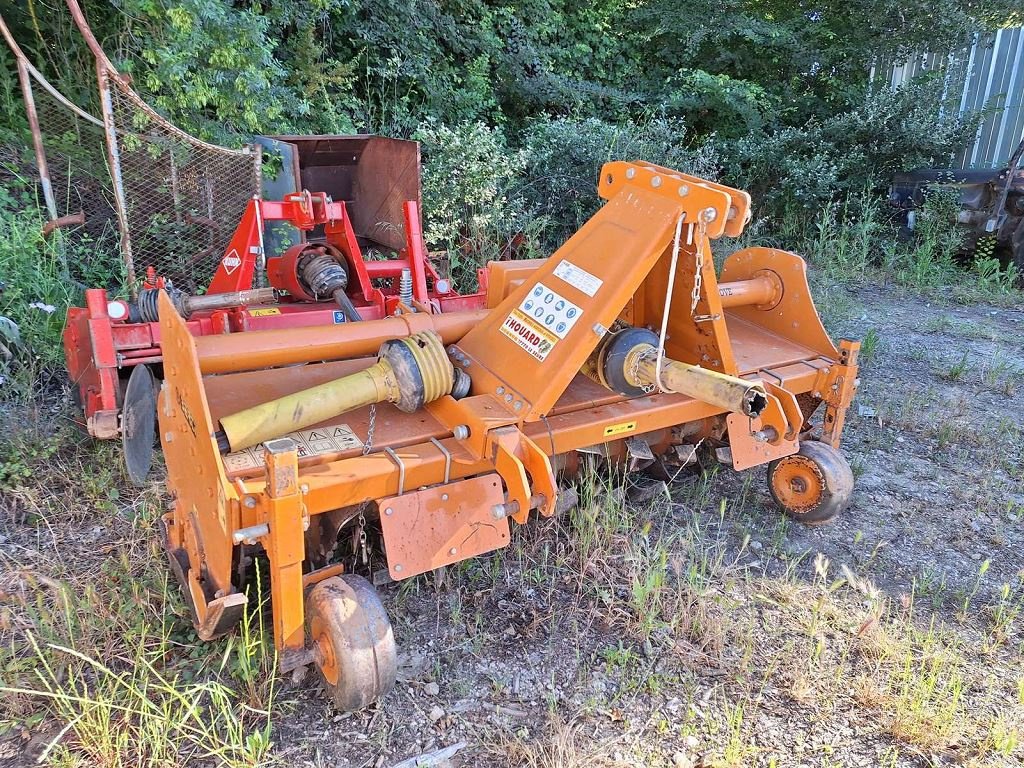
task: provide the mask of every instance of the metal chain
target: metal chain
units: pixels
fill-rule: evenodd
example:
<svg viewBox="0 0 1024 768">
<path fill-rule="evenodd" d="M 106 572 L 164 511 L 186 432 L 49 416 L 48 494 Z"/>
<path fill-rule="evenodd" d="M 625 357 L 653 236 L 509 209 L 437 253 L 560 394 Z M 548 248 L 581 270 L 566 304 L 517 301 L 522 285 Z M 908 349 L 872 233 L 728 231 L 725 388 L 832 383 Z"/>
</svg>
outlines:
<svg viewBox="0 0 1024 768">
<path fill-rule="evenodd" d="M 367 433 L 367 438 L 362 450 L 362 455 L 367 455 L 371 452 L 375 429 L 376 409 L 376 404 L 371 404 L 369 408 L 369 423 Z"/>
<path fill-rule="evenodd" d="M 691 317 L 694 317 L 697 306 L 700 300 L 702 283 L 702 274 L 704 266 L 704 247 L 706 239 L 707 222 L 702 214 L 698 219 L 697 234 L 697 239 L 695 251 L 695 270 L 693 287 L 691 295 Z"/>
<path fill-rule="evenodd" d="M 630 383 L 636 382 L 640 382 L 639 365 L 650 355 L 642 355 L 638 354 L 633 356 L 633 360 L 629 370 Z M 638 384 L 643 393 L 648 394 L 654 391 L 656 387 L 654 383 Z"/>
<path fill-rule="evenodd" d="M 363 565 L 367 564 L 369 560 L 367 543 L 366 526 L 366 520 L 362 511 L 360 511 L 357 524 L 359 529 L 359 544 L 361 560 Z"/>
</svg>

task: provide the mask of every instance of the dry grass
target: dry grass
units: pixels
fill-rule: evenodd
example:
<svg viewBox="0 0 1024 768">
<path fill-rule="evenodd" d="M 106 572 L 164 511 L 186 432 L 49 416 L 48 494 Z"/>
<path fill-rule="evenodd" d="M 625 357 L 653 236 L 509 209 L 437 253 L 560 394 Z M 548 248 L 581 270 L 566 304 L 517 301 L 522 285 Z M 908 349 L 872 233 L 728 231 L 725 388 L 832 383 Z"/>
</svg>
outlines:
<svg viewBox="0 0 1024 768">
<path fill-rule="evenodd" d="M 0 612 L 0 666 L 5 672 L 0 687 L 0 731 L 36 736 L 40 759 L 54 766 L 179 766 L 203 760 L 226 766 L 249 766 L 261 763 L 270 751 L 270 712 L 274 696 L 273 654 L 267 652 L 260 612 L 250 614 L 240 632 L 217 644 L 198 645 L 175 585 L 171 583 L 154 526 L 161 505 L 154 488 L 133 499 L 133 506 L 121 505 L 121 486 L 111 445 L 86 444 L 63 432 L 55 438 L 32 431 L 16 431 L 5 446 L 5 457 L 16 457 L 19 472 L 4 477 L 8 545 L 3 549 Z"/>
<path fill-rule="evenodd" d="M 726 482 L 711 469 L 641 501 L 631 501 L 620 480 L 595 471 L 581 481 L 579 506 L 565 517 L 518 528 L 508 550 L 452 569 L 448 587 L 433 594 L 439 610 L 435 636 L 475 657 L 490 658 L 510 625 L 518 638 L 546 638 L 555 660 L 579 665 L 575 677 L 546 692 L 544 702 L 524 722 L 477 732 L 491 764 L 562 767 L 617 765 L 842 765 L 851 751 L 877 764 L 909 765 L 925 758 L 940 762 L 1003 766 L 1024 759 L 1024 675 L 1020 672 L 1022 596 L 1009 586 L 990 603 L 967 590 L 959 616 L 928 612 L 928 595 L 890 596 L 862 575 L 817 556 L 782 551 L 789 523 L 759 521 L 758 491 L 748 482 Z M 124 505 L 109 450 L 70 442 L 31 454 L 31 435 L 17 437 L 28 470 L 10 507 L 21 548 L 6 548 L 0 667 L 6 670 L 0 729 L 44 734 L 50 763 L 61 766 L 255 765 L 276 760 L 275 681 L 257 612 L 243 630 L 214 645 L 196 641 L 167 573 L 153 527 L 160 500 L 154 489 Z M 396 620 L 422 596 L 422 579 L 392 591 Z M 447 683 L 465 696 L 480 682 L 469 677 Z M 507 684 L 496 676 L 491 684 L 497 700 L 509 695 Z M 603 686 L 578 696 L 596 672 Z"/>
</svg>

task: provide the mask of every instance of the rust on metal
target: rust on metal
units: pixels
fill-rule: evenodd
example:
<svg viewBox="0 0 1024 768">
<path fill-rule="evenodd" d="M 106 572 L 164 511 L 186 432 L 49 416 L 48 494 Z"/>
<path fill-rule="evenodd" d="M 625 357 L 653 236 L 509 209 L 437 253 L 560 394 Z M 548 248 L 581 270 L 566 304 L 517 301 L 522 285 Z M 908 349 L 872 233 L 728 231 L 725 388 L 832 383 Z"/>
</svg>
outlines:
<svg viewBox="0 0 1024 768">
<path fill-rule="evenodd" d="M 85 222 L 85 214 L 82 210 L 62 217 L 53 218 L 47 221 L 43 226 L 42 233 L 44 238 L 47 238 L 57 229 L 73 226 L 82 226 Z"/>
</svg>

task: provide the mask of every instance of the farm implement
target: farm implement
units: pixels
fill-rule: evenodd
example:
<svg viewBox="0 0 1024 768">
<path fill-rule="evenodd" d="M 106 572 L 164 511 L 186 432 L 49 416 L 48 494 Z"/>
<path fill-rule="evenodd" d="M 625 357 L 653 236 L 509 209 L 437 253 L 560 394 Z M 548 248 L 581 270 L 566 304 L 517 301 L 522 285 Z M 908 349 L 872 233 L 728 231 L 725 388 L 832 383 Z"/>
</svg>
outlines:
<svg viewBox="0 0 1024 768">
<path fill-rule="evenodd" d="M 846 413 L 857 387 L 857 341 L 832 342 L 814 310 L 803 259 L 783 250 L 752 247 L 733 252 L 716 275 L 710 241 L 740 235 L 750 215 L 748 194 L 643 162 L 610 162 L 602 168 L 598 188 L 605 205 L 547 260 L 492 262 L 483 271 L 478 297 L 448 298 L 433 277 L 433 291 L 376 304 L 360 270 L 372 281 L 376 262 L 356 261 L 328 223 L 328 240 L 352 268 L 348 295 L 362 320 L 269 327 L 247 310 L 236 311 L 251 324 L 245 333 L 196 333 L 169 290 L 156 293 L 164 375 L 157 409 L 173 507 L 163 518 L 164 543 L 202 639 L 218 637 L 239 622 L 258 582 L 269 585 L 274 639 L 282 673 L 312 663 L 339 709 L 363 708 L 388 691 L 396 677 L 396 647 L 388 617 L 370 582 L 399 581 L 507 546 L 512 522 L 560 513 L 573 501 L 567 487 L 586 453 L 627 471 L 688 465 L 704 445 L 737 471 L 767 464 L 768 490 L 783 512 L 809 524 L 825 523 L 844 510 L 853 489 L 852 473 L 838 450 Z M 310 204 L 316 219 L 332 205 L 324 200 Z"/>
<path fill-rule="evenodd" d="M 286 329 L 376 320 L 394 314 L 399 307 L 441 311 L 482 306 L 483 294 L 459 296 L 426 258 L 419 220 L 419 149 L 417 143 L 372 136 L 288 136 L 269 140 L 285 157 L 285 174 L 264 184 L 266 192 L 279 194 L 280 200 L 251 198 L 207 286 L 199 293 L 186 293 L 151 267 L 133 300 L 109 299 L 105 289 L 87 289 L 85 306 L 70 308 L 64 334 L 66 365 L 90 435 L 100 439 L 122 439 L 129 478 L 142 484 L 150 467 L 154 442 L 156 388 L 163 362 L 157 304 L 159 291 L 165 291 L 193 336 L 235 334 L 265 329 Z M 189 220 L 180 226 L 215 231 L 221 222 Z"/>
</svg>

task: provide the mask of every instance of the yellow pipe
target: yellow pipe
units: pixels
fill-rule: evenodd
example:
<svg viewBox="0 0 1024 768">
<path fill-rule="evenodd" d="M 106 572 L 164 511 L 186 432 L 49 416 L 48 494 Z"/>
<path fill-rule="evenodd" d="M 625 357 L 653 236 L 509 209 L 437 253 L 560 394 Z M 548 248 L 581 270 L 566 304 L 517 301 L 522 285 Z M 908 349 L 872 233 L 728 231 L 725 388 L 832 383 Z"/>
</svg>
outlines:
<svg viewBox="0 0 1024 768">
<path fill-rule="evenodd" d="M 386 341 L 380 348 L 378 362 L 364 370 L 332 381 L 266 402 L 221 418 L 218 442 L 222 452 L 241 450 L 313 425 L 360 407 L 387 401 L 404 411 L 411 412 L 451 392 L 455 382 L 455 371 L 447 357 L 441 337 L 435 331 L 425 331 L 406 338 Z"/>
<path fill-rule="evenodd" d="M 231 451 L 237 451 L 313 425 L 345 412 L 376 403 L 397 398 L 397 384 L 390 362 L 381 361 L 360 372 L 255 406 L 222 418 L 219 425 L 227 437 Z"/>
<path fill-rule="evenodd" d="M 727 410 L 757 417 L 767 404 L 767 395 L 762 384 L 748 381 L 737 377 L 685 363 L 668 359 L 662 359 L 660 387 L 665 391 L 683 394 Z M 652 345 L 642 344 L 630 351 L 626 358 L 625 372 L 628 378 L 634 378 L 639 386 L 657 386 L 656 350 Z M 635 370 L 635 377 L 629 374 Z"/>
</svg>

